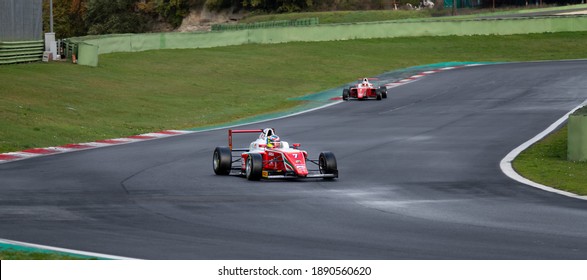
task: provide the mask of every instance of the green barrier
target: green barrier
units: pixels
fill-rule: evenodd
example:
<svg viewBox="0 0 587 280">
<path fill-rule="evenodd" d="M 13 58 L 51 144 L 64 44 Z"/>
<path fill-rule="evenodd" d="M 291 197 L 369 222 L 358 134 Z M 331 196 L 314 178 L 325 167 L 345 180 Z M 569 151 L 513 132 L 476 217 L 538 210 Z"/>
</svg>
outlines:
<svg viewBox="0 0 587 280">
<path fill-rule="evenodd" d="M 27 62 L 32 62 L 41 61 L 42 59 L 44 48 L 44 41 L 41 40 L 37 41 L 31 41 L 9 42 L 0 42 L 0 65 L 7 64 Z"/>
<path fill-rule="evenodd" d="M 361 23 L 320 25 L 293 27 L 249 29 L 243 30 L 185 33 L 121 34 L 117 35 L 71 38 L 71 41 L 84 42 L 98 47 L 98 55 L 115 52 L 130 52 L 163 49 L 194 48 L 205 48 L 255 43 L 259 44 L 282 43 L 301 41 L 307 42 L 383 38 L 431 36 L 447 36 L 454 35 L 458 36 L 477 35 L 505 35 L 537 33 L 587 31 L 587 16 L 578 15 L 576 16 L 561 16 L 533 18 L 492 19 L 447 21 L 392 21 Z M 88 55 L 79 54 L 79 64 L 89 65 L 98 58 L 92 58 Z"/>
<path fill-rule="evenodd" d="M 93 45 L 85 43 L 80 43 L 78 46 L 78 51 L 79 55 L 78 60 L 78 64 L 83 65 L 90 66 L 94 66 L 94 67 L 98 65 L 98 58 L 99 48 L 97 45 Z"/>
<path fill-rule="evenodd" d="M 568 151 L 567 156 L 568 160 L 573 161 L 587 161 L 587 106 L 586 106 L 572 114 L 569 118 L 568 125 Z"/>
</svg>

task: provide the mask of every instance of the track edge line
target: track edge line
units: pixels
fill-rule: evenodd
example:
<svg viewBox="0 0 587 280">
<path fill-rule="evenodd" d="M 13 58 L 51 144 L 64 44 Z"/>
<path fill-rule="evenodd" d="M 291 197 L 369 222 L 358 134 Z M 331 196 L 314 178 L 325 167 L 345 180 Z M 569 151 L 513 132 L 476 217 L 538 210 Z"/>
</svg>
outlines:
<svg viewBox="0 0 587 280">
<path fill-rule="evenodd" d="M 577 199 L 587 200 L 587 196 L 583 196 L 544 185 L 530 180 L 517 173 L 513 167 L 512 163 L 519 154 L 534 144 L 542 139 L 555 130 L 567 120 L 570 115 L 583 106 L 587 105 L 587 99 L 585 101 L 564 115 L 540 133 L 517 147 L 505 156 L 500 162 L 500 168 L 503 173 L 510 178 L 520 183 L 546 191 Z"/>
<path fill-rule="evenodd" d="M 112 255 L 76 250 L 69 249 L 57 247 L 42 245 L 30 243 L 11 240 L 5 239 L 0 239 L 0 243 L 10 245 L 17 247 L 23 247 L 36 249 L 40 250 L 57 252 L 62 253 L 73 255 L 81 256 L 94 257 L 103 259 L 116 260 L 138 260 L 134 258 L 132 258 Z"/>
</svg>

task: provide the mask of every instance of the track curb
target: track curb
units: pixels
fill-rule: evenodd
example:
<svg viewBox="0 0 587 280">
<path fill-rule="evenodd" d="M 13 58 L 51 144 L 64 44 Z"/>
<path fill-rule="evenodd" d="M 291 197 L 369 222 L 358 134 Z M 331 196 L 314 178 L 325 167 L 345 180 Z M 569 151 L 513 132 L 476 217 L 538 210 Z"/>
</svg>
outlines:
<svg viewBox="0 0 587 280">
<path fill-rule="evenodd" d="M 512 163 L 519 154 L 557 129 L 566 121 L 571 114 L 583 106 L 587 105 L 587 99 L 581 104 L 573 109 L 560 118 L 539 134 L 520 145 L 505 156 L 500 162 L 500 168 L 505 175 L 514 180 L 523 184 L 546 191 L 569 197 L 583 200 L 587 200 L 587 196 L 583 196 L 561 190 L 532 181 L 524 177 L 515 171 L 512 165 Z"/>
</svg>

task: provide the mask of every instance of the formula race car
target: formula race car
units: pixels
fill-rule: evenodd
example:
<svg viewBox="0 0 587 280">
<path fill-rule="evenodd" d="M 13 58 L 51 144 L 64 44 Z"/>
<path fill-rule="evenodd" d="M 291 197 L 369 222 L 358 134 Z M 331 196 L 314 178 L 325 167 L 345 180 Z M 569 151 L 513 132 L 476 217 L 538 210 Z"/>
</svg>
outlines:
<svg viewBox="0 0 587 280">
<path fill-rule="evenodd" d="M 228 130 L 228 147 L 216 147 L 213 156 L 213 169 L 216 175 L 238 175 L 246 177 L 249 180 L 253 180 L 281 178 L 320 178 L 329 179 L 338 178 L 337 162 L 333 153 L 329 152 L 321 152 L 317 160 L 308 159 L 308 152 L 299 149 L 300 144 L 292 144 L 292 148 L 286 141 L 281 141 L 272 128 L 265 129 L 245 130 Z M 235 133 L 260 133 L 259 137 L 250 144 L 248 148 L 233 148 L 232 141 Z M 315 165 L 317 169 L 311 170 L 308 168 L 307 163 Z M 241 164 L 233 167 L 233 163 L 241 162 Z"/>
<path fill-rule="evenodd" d="M 342 99 L 344 100 L 348 100 L 351 98 L 362 100 L 369 99 L 373 99 L 382 100 L 382 98 L 387 98 L 387 87 L 385 86 L 376 87 L 370 82 L 369 78 L 364 78 L 361 80 L 359 80 L 357 84 L 344 89 L 343 88 Z M 371 80 L 375 80 L 373 77 Z"/>
</svg>

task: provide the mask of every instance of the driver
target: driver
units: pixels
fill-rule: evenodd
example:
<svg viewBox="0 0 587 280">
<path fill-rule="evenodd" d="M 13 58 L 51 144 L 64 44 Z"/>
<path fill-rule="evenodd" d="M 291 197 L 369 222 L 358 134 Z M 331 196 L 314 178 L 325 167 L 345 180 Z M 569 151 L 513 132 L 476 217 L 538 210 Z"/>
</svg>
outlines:
<svg viewBox="0 0 587 280">
<path fill-rule="evenodd" d="M 268 137 L 267 138 L 267 145 L 265 145 L 269 148 L 275 148 L 279 147 L 279 143 L 280 139 L 279 136 L 278 136 L 274 134 Z"/>
</svg>

